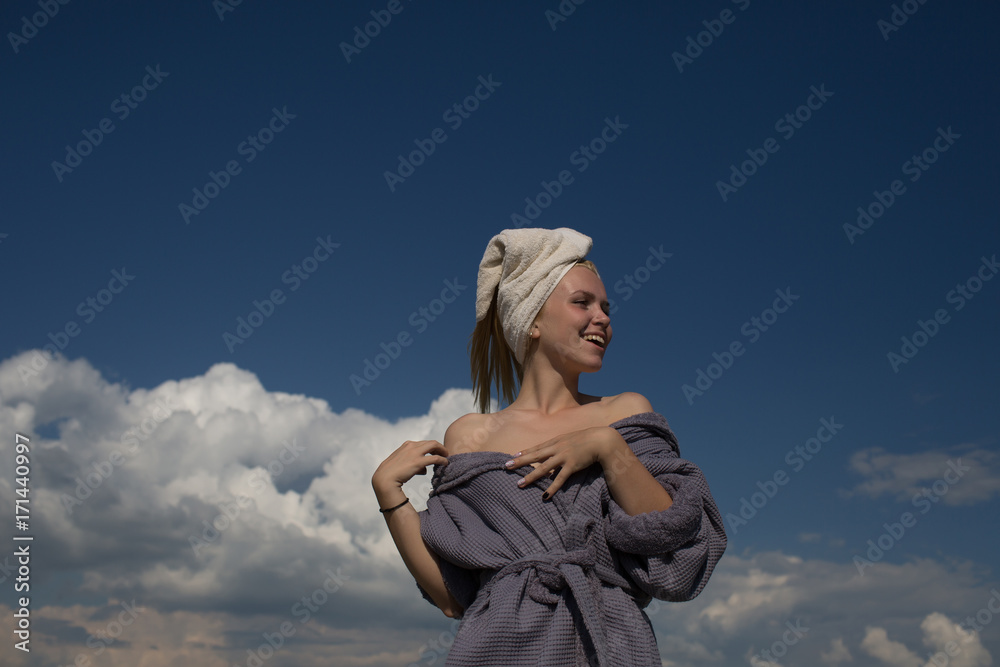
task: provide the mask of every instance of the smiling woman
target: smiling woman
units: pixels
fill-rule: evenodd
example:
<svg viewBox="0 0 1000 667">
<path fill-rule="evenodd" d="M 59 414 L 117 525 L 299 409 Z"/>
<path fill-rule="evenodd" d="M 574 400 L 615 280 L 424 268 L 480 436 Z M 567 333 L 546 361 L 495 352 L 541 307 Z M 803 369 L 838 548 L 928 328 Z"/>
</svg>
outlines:
<svg viewBox="0 0 1000 667">
<path fill-rule="evenodd" d="M 645 607 L 654 598 L 675 601 L 689 600 L 702 591 L 727 545 L 722 520 L 700 469 L 680 458 L 677 442 L 667 423 L 642 395 L 630 392 L 608 397 L 584 395 L 577 390 L 580 373 L 600 371 L 613 336 L 606 291 L 593 263 L 585 259 L 592 239 L 569 228 L 505 230 L 490 241 L 481 263 L 477 291 L 477 324 L 469 345 L 479 412 L 462 416 L 447 429 L 443 444 L 435 441 L 406 442 L 381 463 L 371 481 L 394 541 L 422 595 L 449 616 L 462 619 L 448 657 L 447 665 L 661 665 L 661 659 Z M 435 464 L 427 510 L 417 513 L 402 492 L 403 483 Z M 509 406 L 488 416 L 493 385 Z"/>
</svg>

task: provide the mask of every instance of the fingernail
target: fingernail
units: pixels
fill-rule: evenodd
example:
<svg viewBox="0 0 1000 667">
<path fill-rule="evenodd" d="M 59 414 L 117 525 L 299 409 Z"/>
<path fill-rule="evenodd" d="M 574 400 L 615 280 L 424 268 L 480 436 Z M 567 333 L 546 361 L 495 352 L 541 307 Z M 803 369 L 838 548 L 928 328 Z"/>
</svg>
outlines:
<svg viewBox="0 0 1000 667">
<path fill-rule="evenodd" d="M 515 458 L 518 457 L 522 455 L 522 452 L 518 451 L 514 456 Z"/>
<path fill-rule="evenodd" d="M 546 501 L 549 497 L 549 493 L 548 492 L 544 492 L 542 495 L 542 499 Z"/>
<path fill-rule="evenodd" d="M 509 469 L 510 468 L 514 465 L 514 460 L 512 459 L 504 463 L 504 467 Z"/>
<path fill-rule="evenodd" d="M 522 487 L 525 485 L 525 479 L 523 478 L 517 482 L 517 486 Z"/>
</svg>

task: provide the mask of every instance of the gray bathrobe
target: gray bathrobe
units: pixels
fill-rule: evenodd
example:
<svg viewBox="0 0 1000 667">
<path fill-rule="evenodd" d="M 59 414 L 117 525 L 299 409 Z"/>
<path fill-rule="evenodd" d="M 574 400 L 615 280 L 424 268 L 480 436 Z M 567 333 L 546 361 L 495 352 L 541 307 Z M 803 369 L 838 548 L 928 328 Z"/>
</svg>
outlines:
<svg viewBox="0 0 1000 667">
<path fill-rule="evenodd" d="M 654 598 L 671 601 L 688 601 L 700 593 L 727 545 L 723 522 L 700 468 L 680 458 L 677 441 L 663 416 L 650 412 L 637 414 L 612 424 L 674 500 L 670 509 L 629 516 L 611 497 L 599 463 L 573 474 L 549 501 L 540 498 L 551 481 L 546 477 L 523 489 L 515 483 L 534 469 L 529 464 L 513 471 L 503 468 L 510 455 L 493 451 L 464 452 L 450 456 L 448 466 L 435 465 L 427 509 L 420 513 L 422 538 L 440 558 L 445 585 L 465 610 L 446 664 L 456 666 L 589 665 L 633 667 L 662 664 L 651 623 L 642 609 Z"/>
</svg>

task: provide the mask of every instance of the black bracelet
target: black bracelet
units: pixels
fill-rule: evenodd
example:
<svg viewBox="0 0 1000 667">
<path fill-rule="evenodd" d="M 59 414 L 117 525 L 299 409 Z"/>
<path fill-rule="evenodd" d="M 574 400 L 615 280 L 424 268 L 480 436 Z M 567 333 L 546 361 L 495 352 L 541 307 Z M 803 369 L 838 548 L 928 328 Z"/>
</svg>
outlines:
<svg viewBox="0 0 1000 667">
<path fill-rule="evenodd" d="M 401 503 L 393 507 L 386 509 L 379 508 L 379 512 L 384 514 L 392 511 L 401 507 L 409 502 L 408 498 Z"/>
</svg>

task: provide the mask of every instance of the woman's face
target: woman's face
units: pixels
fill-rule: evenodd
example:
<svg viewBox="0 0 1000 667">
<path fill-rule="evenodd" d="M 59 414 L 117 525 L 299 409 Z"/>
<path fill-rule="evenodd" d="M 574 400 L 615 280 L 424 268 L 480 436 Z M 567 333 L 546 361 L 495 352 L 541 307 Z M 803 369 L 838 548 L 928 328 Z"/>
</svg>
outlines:
<svg viewBox="0 0 1000 667">
<path fill-rule="evenodd" d="M 611 340 L 612 334 L 608 312 L 609 305 L 603 283 L 594 272 L 584 266 L 574 266 L 563 278 L 541 308 L 535 322 L 539 332 L 537 354 L 545 351 L 554 364 L 571 366 L 582 372 L 593 372 L 600 369 L 606 349 Z"/>
</svg>

